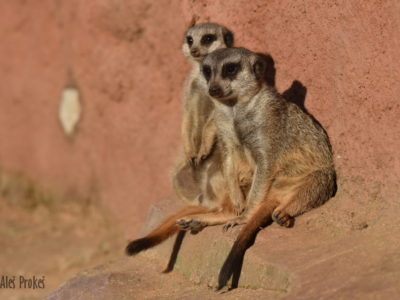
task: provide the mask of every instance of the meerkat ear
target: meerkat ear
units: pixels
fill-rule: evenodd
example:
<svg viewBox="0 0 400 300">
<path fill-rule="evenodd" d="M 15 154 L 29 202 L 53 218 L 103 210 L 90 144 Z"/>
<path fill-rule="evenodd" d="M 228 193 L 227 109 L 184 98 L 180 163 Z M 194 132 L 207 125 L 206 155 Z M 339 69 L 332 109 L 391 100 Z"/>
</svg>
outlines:
<svg viewBox="0 0 400 300">
<path fill-rule="evenodd" d="M 193 15 L 193 16 L 189 23 L 187 27 L 190 28 L 194 27 L 199 19 L 199 16 L 197 15 Z"/>
<path fill-rule="evenodd" d="M 224 28 L 222 32 L 225 45 L 229 48 L 233 46 L 234 38 L 232 32 Z"/>
<path fill-rule="evenodd" d="M 253 65 L 253 71 L 257 80 L 261 80 L 264 76 L 266 71 L 266 62 L 261 58 L 257 58 Z"/>
</svg>

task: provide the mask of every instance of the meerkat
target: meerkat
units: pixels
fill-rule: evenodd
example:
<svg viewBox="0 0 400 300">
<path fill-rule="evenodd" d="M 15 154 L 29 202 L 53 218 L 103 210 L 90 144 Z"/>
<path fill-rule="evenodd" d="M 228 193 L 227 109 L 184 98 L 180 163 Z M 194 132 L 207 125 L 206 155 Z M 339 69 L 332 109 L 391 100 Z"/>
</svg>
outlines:
<svg viewBox="0 0 400 300">
<path fill-rule="evenodd" d="M 184 158 L 179 160 L 172 176 L 172 182 L 174 190 L 178 197 L 186 203 L 192 205 L 200 204 L 206 207 L 209 203 L 203 203 L 202 199 L 210 199 L 213 203 L 214 195 L 204 195 L 205 190 L 204 187 L 209 182 L 211 178 L 218 176 L 218 169 L 214 174 L 207 173 L 210 169 L 210 165 L 218 164 L 219 156 L 215 155 L 209 159 L 206 165 L 202 164 L 210 155 L 213 150 L 217 148 L 216 141 L 216 131 L 213 121 L 213 104 L 210 100 L 208 94 L 199 89 L 198 79 L 201 78 L 200 64 L 206 55 L 215 50 L 227 47 L 232 47 L 234 38 L 232 32 L 223 26 L 213 23 L 204 23 L 193 26 L 184 33 L 184 41 L 182 45 L 182 51 L 184 55 L 192 65 L 192 69 L 185 83 L 183 107 L 183 117 L 181 131 L 184 153 Z M 211 167 L 212 171 L 216 169 Z"/>
<path fill-rule="evenodd" d="M 213 116 L 214 106 L 207 93 L 199 88 L 199 79 L 202 80 L 202 74 L 200 68 L 200 64 L 205 57 L 214 50 L 233 46 L 233 34 L 225 27 L 212 23 L 205 23 L 189 28 L 185 35 L 182 49 L 184 54 L 194 65 L 185 85 L 184 108 L 182 131 L 185 158 L 179 162 L 173 175 L 173 187 L 179 198 L 192 205 L 184 208 L 168 218 L 154 230 L 144 237 L 130 242 L 126 248 L 127 255 L 133 255 L 152 247 L 160 243 L 181 230 L 188 230 L 194 233 L 198 232 L 207 226 L 223 224 L 235 217 L 234 209 L 231 204 L 222 170 L 222 153 L 217 141 L 216 127 L 213 122 Z M 241 193 L 246 193 L 250 184 L 252 174 L 243 169 L 238 174 Z"/>
<path fill-rule="evenodd" d="M 321 205 L 334 195 L 336 187 L 336 176 L 330 143 L 327 134 L 315 120 L 296 105 L 286 100 L 262 80 L 265 69 L 265 63 L 258 55 L 244 48 L 230 48 L 215 51 L 206 57 L 202 63 L 203 89 L 209 92 L 215 107 L 214 119 L 227 153 L 225 161 L 228 170 L 235 167 L 231 156 L 249 154 L 254 162 L 254 173 L 244 212 L 227 226 L 244 223 L 245 224 L 234 244 L 219 274 L 218 290 L 223 288 L 241 265 L 246 250 L 254 241 L 255 237 L 261 226 L 274 221 L 283 226 L 291 226 L 295 217 L 311 209 Z M 236 287 L 238 282 L 232 282 L 232 287 Z"/>
<path fill-rule="evenodd" d="M 185 85 L 184 108 L 182 127 L 182 134 L 183 144 L 186 158 L 192 165 L 197 165 L 210 154 L 216 136 L 213 132 L 212 121 L 213 103 L 209 99 L 209 95 L 199 88 L 199 77 L 201 79 L 200 64 L 207 55 L 212 52 L 219 49 L 233 47 L 233 33 L 226 28 L 220 25 L 213 23 L 202 23 L 189 28 L 185 34 L 185 40 L 182 46 L 182 51 L 184 55 L 192 64 L 192 69 Z"/>
</svg>

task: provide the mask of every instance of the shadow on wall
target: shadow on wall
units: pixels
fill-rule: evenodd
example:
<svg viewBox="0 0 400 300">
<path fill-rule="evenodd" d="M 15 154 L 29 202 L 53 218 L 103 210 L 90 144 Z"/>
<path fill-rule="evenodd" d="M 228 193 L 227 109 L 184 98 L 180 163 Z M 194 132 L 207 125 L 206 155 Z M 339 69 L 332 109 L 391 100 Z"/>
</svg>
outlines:
<svg viewBox="0 0 400 300">
<path fill-rule="evenodd" d="M 287 90 L 282 93 L 282 96 L 287 100 L 298 105 L 301 109 L 309 114 L 305 108 L 305 105 L 304 105 L 307 92 L 307 88 L 298 80 L 294 80 L 291 85 Z M 274 60 L 270 54 L 256 53 L 263 58 L 266 63 L 266 70 L 264 79 L 267 84 L 271 86 L 275 87 L 276 79 L 275 81 L 276 73 L 275 64 Z"/>
</svg>

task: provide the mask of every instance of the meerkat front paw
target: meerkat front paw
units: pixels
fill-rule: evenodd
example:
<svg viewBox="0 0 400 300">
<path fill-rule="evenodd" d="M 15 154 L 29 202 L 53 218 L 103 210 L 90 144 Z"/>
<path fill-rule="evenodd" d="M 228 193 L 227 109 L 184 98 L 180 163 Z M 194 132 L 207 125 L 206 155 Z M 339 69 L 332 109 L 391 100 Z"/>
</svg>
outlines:
<svg viewBox="0 0 400 300">
<path fill-rule="evenodd" d="M 198 155 L 195 151 L 185 152 L 186 160 L 187 162 L 190 166 L 195 167 L 199 164 L 197 163 L 198 157 Z"/>
<path fill-rule="evenodd" d="M 202 144 L 196 158 L 196 164 L 199 165 L 208 158 L 211 153 L 211 149 L 207 148 L 204 144 Z"/>
<path fill-rule="evenodd" d="M 239 182 L 240 186 L 250 186 L 252 182 L 253 176 L 253 171 L 249 170 L 243 171 L 242 169 L 238 174 Z"/>
<path fill-rule="evenodd" d="M 241 204 L 235 205 L 234 204 L 233 211 L 236 215 L 237 217 L 242 216 L 246 209 L 246 205 L 242 203 Z"/>
<path fill-rule="evenodd" d="M 200 165 L 208 158 L 208 154 L 204 154 L 198 153 L 200 154 L 196 157 L 195 162 L 195 166 L 199 166 Z"/>
<path fill-rule="evenodd" d="M 241 216 L 235 218 L 230 221 L 227 222 L 223 227 L 223 231 L 225 232 L 234 227 L 238 225 L 242 225 L 247 223 L 247 219 L 245 217 Z"/>
</svg>

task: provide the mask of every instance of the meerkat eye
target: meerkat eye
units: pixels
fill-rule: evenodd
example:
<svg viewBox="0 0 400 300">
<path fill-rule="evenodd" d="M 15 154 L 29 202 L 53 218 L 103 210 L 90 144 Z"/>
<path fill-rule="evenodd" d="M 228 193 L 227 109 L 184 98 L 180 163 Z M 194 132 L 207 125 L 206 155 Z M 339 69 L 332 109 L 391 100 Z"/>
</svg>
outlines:
<svg viewBox="0 0 400 300">
<path fill-rule="evenodd" d="M 207 80 L 208 82 L 211 77 L 211 68 L 209 66 L 205 65 L 204 67 L 203 65 L 202 72 L 206 80 Z"/>
<path fill-rule="evenodd" d="M 201 40 L 201 44 L 204 45 L 209 45 L 216 40 L 216 36 L 212 34 L 207 34 L 203 36 Z"/>
<path fill-rule="evenodd" d="M 225 78 L 229 78 L 233 79 L 236 75 L 240 69 L 240 63 L 227 63 L 229 64 L 225 64 L 222 69 L 222 77 Z"/>
<path fill-rule="evenodd" d="M 188 47 L 192 46 L 193 42 L 193 38 L 191 36 L 187 36 L 186 38 L 187 44 L 190 46 Z"/>
</svg>

